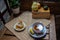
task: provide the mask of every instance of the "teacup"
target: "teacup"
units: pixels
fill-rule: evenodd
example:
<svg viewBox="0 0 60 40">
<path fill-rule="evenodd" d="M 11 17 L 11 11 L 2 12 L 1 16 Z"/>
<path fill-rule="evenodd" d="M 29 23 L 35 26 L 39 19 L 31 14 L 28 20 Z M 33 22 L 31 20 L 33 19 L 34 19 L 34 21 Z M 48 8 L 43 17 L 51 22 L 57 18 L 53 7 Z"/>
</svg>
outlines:
<svg viewBox="0 0 60 40">
<path fill-rule="evenodd" d="M 33 31 L 37 34 L 42 34 L 44 29 L 44 25 L 41 23 L 37 22 L 33 24 Z"/>
</svg>

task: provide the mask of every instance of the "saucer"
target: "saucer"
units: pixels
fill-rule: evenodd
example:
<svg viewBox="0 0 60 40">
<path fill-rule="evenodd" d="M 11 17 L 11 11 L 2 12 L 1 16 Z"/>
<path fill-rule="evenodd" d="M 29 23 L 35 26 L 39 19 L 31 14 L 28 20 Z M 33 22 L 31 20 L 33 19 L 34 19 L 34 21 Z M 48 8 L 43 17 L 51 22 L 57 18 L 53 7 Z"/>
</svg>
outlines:
<svg viewBox="0 0 60 40">
<path fill-rule="evenodd" d="M 35 34 L 37 33 L 31 34 L 30 29 L 34 28 L 32 27 L 34 26 L 30 26 L 28 29 L 28 31 L 29 35 L 30 35 L 35 38 L 41 38 L 45 36 L 47 32 L 47 30 L 45 26 L 44 25 L 43 34 L 39 35 Z"/>
</svg>

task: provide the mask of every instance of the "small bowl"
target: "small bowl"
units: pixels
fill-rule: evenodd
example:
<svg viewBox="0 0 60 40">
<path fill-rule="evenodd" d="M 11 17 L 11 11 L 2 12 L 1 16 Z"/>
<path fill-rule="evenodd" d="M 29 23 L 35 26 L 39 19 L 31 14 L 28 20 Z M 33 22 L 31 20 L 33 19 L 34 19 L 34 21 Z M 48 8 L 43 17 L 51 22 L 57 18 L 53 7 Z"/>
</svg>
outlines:
<svg viewBox="0 0 60 40">
<path fill-rule="evenodd" d="M 37 22 L 33 24 L 33 31 L 38 34 L 43 33 L 44 25 L 41 23 Z"/>
<path fill-rule="evenodd" d="M 46 5 L 42 8 L 44 8 L 44 10 L 48 10 L 48 6 Z"/>
</svg>

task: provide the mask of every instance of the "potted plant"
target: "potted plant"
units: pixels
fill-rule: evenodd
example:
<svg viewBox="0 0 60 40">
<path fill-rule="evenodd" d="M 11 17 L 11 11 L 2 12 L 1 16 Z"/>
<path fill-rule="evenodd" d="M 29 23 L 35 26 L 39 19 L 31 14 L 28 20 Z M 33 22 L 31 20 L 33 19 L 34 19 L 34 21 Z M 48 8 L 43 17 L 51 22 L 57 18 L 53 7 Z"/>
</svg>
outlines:
<svg viewBox="0 0 60 40">
<path fill-rule="evenodd" d="M 19 14 L 20 10 L 18 9 L 20 9 L 19 4 L 19 0 L 8 0 L 10 8 L 11 8 L 14 14 Z"/>
</svg>

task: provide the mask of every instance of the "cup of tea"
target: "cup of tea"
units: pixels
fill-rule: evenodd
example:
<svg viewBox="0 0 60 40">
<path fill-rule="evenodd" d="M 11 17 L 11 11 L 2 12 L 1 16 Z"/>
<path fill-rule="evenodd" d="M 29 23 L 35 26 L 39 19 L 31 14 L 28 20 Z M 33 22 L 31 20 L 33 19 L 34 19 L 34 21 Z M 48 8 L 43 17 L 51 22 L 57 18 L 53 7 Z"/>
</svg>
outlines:
<svg viewBox="0 0 60 40">
<path fill-rule="evenodd" d="M 37 22 L 33 24 L 33 31 L 37 34 L 42 34 L 44 29 L 44 25 L 41 23 Z"/>
</svg>

